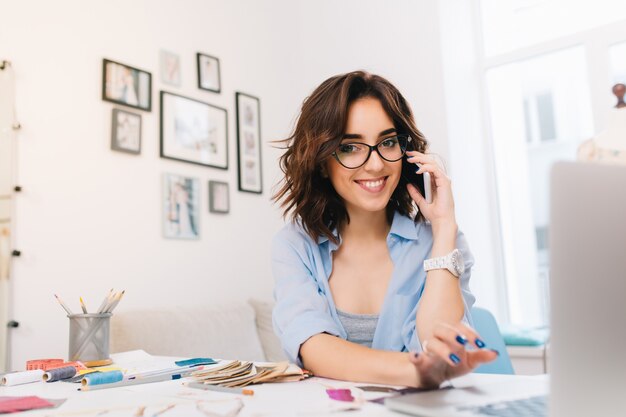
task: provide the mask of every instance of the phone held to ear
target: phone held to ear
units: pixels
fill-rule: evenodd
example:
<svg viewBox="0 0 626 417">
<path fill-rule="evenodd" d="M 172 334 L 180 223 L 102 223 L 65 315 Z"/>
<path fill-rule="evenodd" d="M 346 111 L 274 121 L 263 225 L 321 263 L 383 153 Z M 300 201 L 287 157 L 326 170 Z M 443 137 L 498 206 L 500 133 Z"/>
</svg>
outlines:
<svg viewBox="0 0 626 417">
<path fill-rule="evenodd" d="M 410 163 L 406 161 L 403 161 L 403 175 L 406 180 L 417 188 L 426 201 L 428 203 L 432 203 L 432 197 L 431 178 L 430 173 L 426 172 L 417 175 L 416 171 L 420 168 L 416 164 Z"/>
</svg>

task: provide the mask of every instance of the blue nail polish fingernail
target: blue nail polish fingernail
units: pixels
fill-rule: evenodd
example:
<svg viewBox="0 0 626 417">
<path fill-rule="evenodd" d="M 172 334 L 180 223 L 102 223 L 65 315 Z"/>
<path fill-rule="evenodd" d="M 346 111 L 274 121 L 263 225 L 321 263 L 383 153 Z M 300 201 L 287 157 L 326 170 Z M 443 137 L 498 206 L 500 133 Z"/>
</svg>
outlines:
<svg viewBox="0 0 626 417">
<path fill-rule="evenodd" d="M 494 349 L 490 349 L 491 351 L 495 353 L 499 356 L 500 356 L 500 354 L 498 350 Z"/>
<path fill-rule="evenodd" d="M 467 339 L 460 335 L 457 335 L 455 339 L 459 344 L 464 345 L 467 343 Z"/>
<path fill-rule="evenodd" d="M 484 348 L 486 345 L 481 339 L 477 338 L 475 341 L 476 346 L 480 348 Z"/>
<path fill-rule="evenodd" d="M 461 360 L 456 354 L 453 353 L 449 355 L 450 359 L 456 364 L 458 364 L 462 361 Z"/>
</svg>

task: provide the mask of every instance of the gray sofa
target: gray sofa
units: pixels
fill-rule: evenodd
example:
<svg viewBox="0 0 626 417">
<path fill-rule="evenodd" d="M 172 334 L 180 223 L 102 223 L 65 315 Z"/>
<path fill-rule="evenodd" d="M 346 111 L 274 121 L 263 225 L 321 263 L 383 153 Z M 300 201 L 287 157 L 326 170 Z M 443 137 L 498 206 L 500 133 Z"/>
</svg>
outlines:
<svg viewBox="0 0 626 417">
<path fill-rule="evenodd" d="M 273 333 L 271 315 L 273 302 L 252 299 L 246 302 L 217 306 L 190 306 L 121 311 L 114 314 L 111 320 L 111 353 L 140 349 L 154 355 L 189 357 L 205 357 L 261 361 L 281 361 L 286 360 L 278 339 Z"/>
</svg>

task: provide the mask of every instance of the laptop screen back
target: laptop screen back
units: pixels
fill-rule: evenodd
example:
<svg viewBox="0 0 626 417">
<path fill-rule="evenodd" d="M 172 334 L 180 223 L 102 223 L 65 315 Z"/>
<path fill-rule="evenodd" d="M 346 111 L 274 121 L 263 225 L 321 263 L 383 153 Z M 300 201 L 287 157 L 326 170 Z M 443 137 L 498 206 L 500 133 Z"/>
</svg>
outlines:
<svg viewBox="0 0 626 417">
<path fill-rule="evenodd" d="M 626 166 L 613 166 L 585 163 L 558 163 L 553 168 L 551 182 L 551 213 L 549 234 L 551 265 L 550 283 L 551 291 L 551 343 L 548 365 L 551 376 L 550 417 L 626 415 Z"/>
</svg>

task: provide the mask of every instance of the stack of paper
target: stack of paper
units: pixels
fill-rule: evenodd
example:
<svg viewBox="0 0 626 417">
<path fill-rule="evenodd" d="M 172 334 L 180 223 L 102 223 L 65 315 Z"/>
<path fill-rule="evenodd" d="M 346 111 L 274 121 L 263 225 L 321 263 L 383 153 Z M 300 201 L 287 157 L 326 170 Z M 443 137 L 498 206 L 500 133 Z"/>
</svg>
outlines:
<svg viewBox="0 0 626 417">
<path fill-rule="evenodd" d="M 293 382 L 302 380 L 309 376 L 309 373 L 294 365 L 287 362 L 273 363 L 259 363 L 236 361 L 223 361 L 216 365 L 207 367 L 204 370 L 193 373 L 194 379 L 205 384 L 218 385 L 226 387 L 244 387 L 248 385 L 270 382 Z"/>
</svg>

